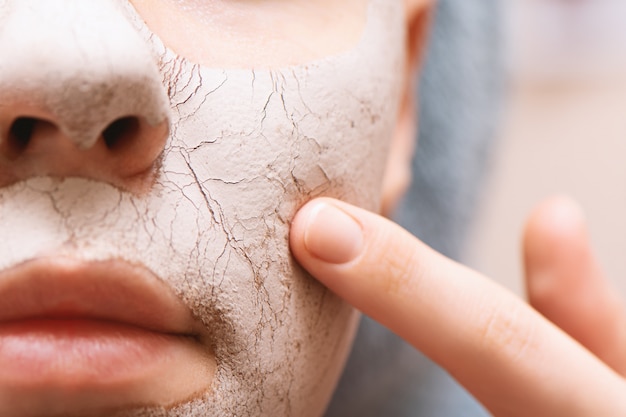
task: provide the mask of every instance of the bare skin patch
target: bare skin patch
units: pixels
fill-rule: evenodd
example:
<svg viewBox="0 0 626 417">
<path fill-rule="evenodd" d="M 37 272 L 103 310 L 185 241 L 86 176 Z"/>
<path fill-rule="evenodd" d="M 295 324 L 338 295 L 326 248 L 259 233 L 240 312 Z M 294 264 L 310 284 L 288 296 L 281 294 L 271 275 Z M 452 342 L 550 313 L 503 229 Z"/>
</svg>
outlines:
<svg viewBox="0 0 626 417">
<path fill-rule="evenodd" d="M 165 44 L 180 56 L 207 67 L 220 68 L 283 68 L 288 65 L 296 65 L 321 59 L 353 49 L 362 37 L 366 23 L 369 0 L 272 0 L 266 1 L 244 0 L 158 0 L 132 0 L 131 2 L 153 32 L 157 34 Z"/>
</svg>

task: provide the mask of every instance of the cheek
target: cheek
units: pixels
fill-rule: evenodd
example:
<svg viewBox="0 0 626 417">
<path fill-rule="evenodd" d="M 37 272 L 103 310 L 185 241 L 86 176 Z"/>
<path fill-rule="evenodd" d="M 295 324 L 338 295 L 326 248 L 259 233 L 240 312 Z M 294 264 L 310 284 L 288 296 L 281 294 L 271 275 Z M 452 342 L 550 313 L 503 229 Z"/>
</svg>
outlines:
<svg viewBox="0 0 626 417">
<path fill-rule="evenodd" d="M 363 57 L 348 55 L 345 62 L 339 59 L 304 67 L 295 67 L 272 71 L 220 71 L 197 67 L 189 63 L 178 72 L 172 100 L 178 120 L 174 123 L 173 136 L 164 153 L 163 174 L 159 181 L 164 190 L 172 190 L 171 200 L 157 205 L 163 207 L 177 207 L 177 212 L 164 217 L 162 227 L 185 234 L 188 238 L 172 246 L 172 253 L 161 255 L 152 267 L 160 271 L 172 264 L 184 266 L 184 270 L 172 271 L 180 292 L 207 325 L 218 365 L 217 388 L 220 398 L 236 399 L 238 404 L 261 403 L 263 410 L 272 409 L 285 394 L 285 380 L 302 399 L 289 405 L 293 411 L 286 415 L 315 416 L 322 412 L 336 382 L 352 338 L 355 320 L 354 311 L 302 272 L 289 256 L 288 239 L 289 223 L 298 207 L 315 196 L 333 196 L 376 211 L 379 207 L 381 182 L 388 148 L 387 136 L 395 122 L 395 112 L 387 107 L 397 92 L 392 83 L 377 87 L 349 76 L 351 67 Z M 262 382 L 264 398 L 257 397 Z M 180 61 L 173 59 L 167 65 L 180 65 Z"/>
<path fill-rule="evenodd" d="M 145 33 L 160 57 L 160 66 L 172 102 L 172 133 L 163 154 L 161 173 L 150 197 L 132 200 L 136 211 L 143 217 L 136 229 L 151 246 L 138 249 L 127 239 L 116 246 L 121 253 L 131 253 L 165 278 L 207 327 L 207 343 L 215 353 L 218 368 L 214 390 L 201 403 L 208 416 L 229 410 L 237 415 L 281 415 L 320 416 L 336 383 L 352 337 L 357 316 L 353 310 L 309 277 L 295 264 L 288 251 L 289 222 L 298 208 L 310 199 L 321 195 L 335 197 L 375 211 L 380 208 L 382 179 L 391 135 L 396 122 L 400 92 L 398 75 L 403 64 L 402 4 L 378 0 L 370 10 L 370 21 L 358 46 L 347 53 L 303 65 L 271 70 L 215 70 L 187 60 L 167 48 L 146 29 Z"/>
</svg>

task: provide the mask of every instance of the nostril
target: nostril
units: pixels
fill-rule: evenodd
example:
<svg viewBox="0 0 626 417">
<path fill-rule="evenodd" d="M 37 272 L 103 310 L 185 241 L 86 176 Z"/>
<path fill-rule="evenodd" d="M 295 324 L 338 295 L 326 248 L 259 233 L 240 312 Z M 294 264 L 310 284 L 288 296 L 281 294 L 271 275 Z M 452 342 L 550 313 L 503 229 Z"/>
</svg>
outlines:
<svg viewBox="0 0 626 417">
<path fill-rule="evenodd" d="M 145 116 L 129 112 L 125 116 L 101 121 L 96 126 L 84 124 L 69 125 L 70 129 L 62 129 L 65 125 L 52 115 L 50 119 L 34 116 L 35 112 L 44 113 L 36 109 L 31 112 L 14 115 L 0 114 L 0 188 L 14 181 L 19 181 L 33 176 L 82 177 L 105 182 L 127 190 L 142 191 L 151 186 L 155 177 L 158 173 L 158 161 L 169 134 L 169 118 L 157 124 L 150 123 Z"/>
<path fill-rule="evenodd" d="M 52 132 L 57 129 L 55 125 L 47 120 L 31 117 L 19 117 L 14 120 L 9 129 L 7 137 L 2 146 L 2 153 L 11 159 L 16 158 L 24 152 L 29 147 L 33 140 L 33 136 L 38 132 Z"/>
<path fill-rule="evenodd" d="M 105 130 L 102 132 L 102 136 L 108 149 L 114 149 L 119 148 L 130 142 L 133 138 L 137 136 L 140 129 L 140 122 L 138 117 L 132 116 L 117 119 L 107 126 Z"/>
<path fill-rule="evenodd" d="M 12 124 L 9 131 L 9 143 L 10 147 L 17 151 L 25 149 L 30 141 L 34 130 L 37 123 L 42 121 L 35 118 L 25 117 L 19 117 Z"/>
</svg>

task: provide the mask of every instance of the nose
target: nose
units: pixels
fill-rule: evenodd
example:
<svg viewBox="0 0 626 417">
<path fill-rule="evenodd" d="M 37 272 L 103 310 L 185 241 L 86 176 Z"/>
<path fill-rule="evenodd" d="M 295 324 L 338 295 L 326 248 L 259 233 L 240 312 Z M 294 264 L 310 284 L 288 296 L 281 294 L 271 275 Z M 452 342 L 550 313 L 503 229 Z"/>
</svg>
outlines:
<svg viewBox="0 0 626 417">
<path fill-rule="evenodd" d="M 143 187 L 154 174 L 156 162 L 161 154 L 169 131 L 169 105 L 158 68 L 158 62 L 148 45 L 128 18 L 127 11 L 119 0 L 0 0 L 0 187 L 35 176 L 82 177 L 108 182 L 123 188 Z"/>
</svg>

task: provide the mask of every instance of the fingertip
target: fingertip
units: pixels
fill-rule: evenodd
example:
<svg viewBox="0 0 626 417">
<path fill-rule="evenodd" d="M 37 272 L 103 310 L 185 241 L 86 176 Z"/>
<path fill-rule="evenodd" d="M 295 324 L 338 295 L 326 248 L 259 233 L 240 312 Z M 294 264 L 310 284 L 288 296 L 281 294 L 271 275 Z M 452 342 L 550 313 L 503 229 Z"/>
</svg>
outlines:
<svg viewBox="0 0 626 417">
<path fill-rule="evenodd" d="M 525 227 L 523 243 L 526 260 L 534 266 L 542 266 L 553 263 L 555 259 L 563 256 L 565 252 L 568 256 L 573 251 L 587 248 L 587 232 L 585 215 L 581 206 L 574 200 L 566 196 L 559 195 L 549 198 L 538 205 L 531 213 Z"/>
<path fill-rule="evenodd" d="M 326 198 L 319 198 L 304 205 L 296 215 L 293 222 L 290 237 L 293 252 L 298 259 L 334 265 L 346 264 L 358 257 L 362 251 L 364 244 L 363 229 L 358 219 L 334 200 Z"/>
<path fill-rule="evenodd" d="M 538 205 L 531 213 L 529 218 L 527 231 L 542 231 L 547 236 L 556 236 L 569 235 L 575 232 L 578 232 L 585 227 L 585 214 L 581 206 L 574 200 L 569 197 L 560 195 L 549 198 Z"/>
<path fill-rule="evenodd" d="M 568 196 L 555 196 L 539 204 L 532 212 L 527 223 L 523 241 L 526 291 L 530 304 L 555 321 L 555 312 L 565 299 L 570 299 L 576 295 L 592 273 L 594 263 L 588 238 L 584 213 L 581 207 Z"/>
</svg>

